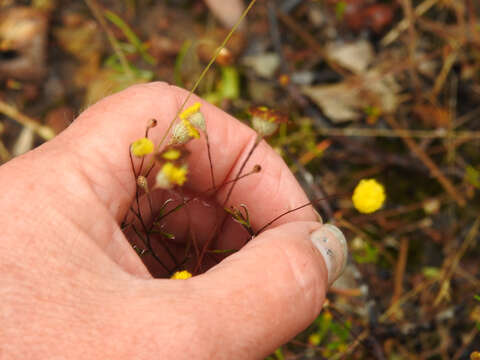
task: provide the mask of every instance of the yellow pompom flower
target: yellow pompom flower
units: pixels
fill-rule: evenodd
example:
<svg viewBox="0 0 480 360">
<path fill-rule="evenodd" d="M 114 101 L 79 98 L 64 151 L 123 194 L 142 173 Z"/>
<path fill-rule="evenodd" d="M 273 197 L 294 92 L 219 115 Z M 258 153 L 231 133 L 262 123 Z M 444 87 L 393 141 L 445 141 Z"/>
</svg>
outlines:
<svg viewBox="0 0 480 360">
<path fill-rule="evenodd" d="M 154 150 L 154 145 L 152 141 L 150 139 L 146 138 L 141 138 L 132 143 L 131 147 L 131 151 L 134 156 L 138 157 L 142 157 L 146 155 L 151 154 Z"/>
<path fill-rule="evenodd" d="M 308 336 L 308 341 L 310 345 L 314 346 L 318 346 L 320 344 L 321 340 L 322 339 L 320 334 L 316 333 L 312 333 L 314 334 L 310 334 L 309 338 Z"/>
<path fill-rule="evenodd" d="M 199 112 L 199 111 L 201 107 L 201 103 L 197 102 L 191 106 L 182 111 L 179 116 L 182 119 L 187 119 L 194 114 Z"/>
<path fill-rule="evenodd" d="M 180 280 L 184 280 L 192 277 L 192 275 L 189 271 L 185 270 L 181 270 L 183 271 L 178 271 L 174 273 L 171 277 L 171 279 Z"/>
<path fill-rule="evenodd" d="M 186 119 L 182 119 L 182 122 L 185 127 L 187 130 L 189 137 L 194 138 L 200 138 L 200 134 L 198 130 L 194 127 L 190 121 Z"/>
<path fill-rule="evenodd" d="M 167 160 L 176 160 L 180 158 L 181 154 L 181 153 L 179 150 L 175 149 L 171 148 L 173 149 L 169 149 L 162 153 L 161 157 Z"/>
<path fill-rule="evenodd" d="M 161 169 L 158 173 L 156 177 L 156 187 L 162 188 L 164 189 L 168 189 L 175 185 L 182 186 L 187 179 L 187 174 L 188 170 L 186 165 L 181 166 L 177 166 L 170 162 L 168 162 L 163 165 Z"/>
<path fill-rule="evenodd" d="M 385 191 L 383 185 L 379 183 L 374 179 L 362 179 L 356 187 L 353 194 L 352 199 L 354 206 L 359 212 L 368 214 L 376 211 L 381 208 L 386 198 Z"/>
</svg>

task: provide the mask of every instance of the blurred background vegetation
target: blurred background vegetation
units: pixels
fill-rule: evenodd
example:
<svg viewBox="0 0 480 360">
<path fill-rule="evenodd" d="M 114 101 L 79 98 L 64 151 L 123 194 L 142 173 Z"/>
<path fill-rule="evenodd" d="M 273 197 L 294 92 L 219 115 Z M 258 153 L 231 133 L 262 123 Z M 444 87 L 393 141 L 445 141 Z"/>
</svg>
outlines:
<svg viewBox="0 0 480 360">
<path fill-rule="evenodd" d="M 479 359 L 480 346 L 480 248 L 479 244 L 480 207 L 480 4 L 475 0 L 258 0 L 240 31 L 235 33 L 198 89 L 197 94 L 243 120 L 250 106 L 266 105 L 290 117 L 270 143 L 284 157 L 325 220 L 339 225 L 346 233 L 352 255 L 344 275 L 333 285 L 324 311 L 307 330 L 272 354 L 269 359 Z M 136 0 L 34 0 L 30 1 L 0 0 L 0 159 L 2 163 L 29 150 L 65 129 L 83 109 L 104 96 L 136 83 L 160 79 L 190 89 L 246 3 L 239 0 L 182 0 L 160 1 Z M 350 194 L 359 180 L 372 177 L 384 184 L 388 198 L 384 207 L 374 214 L 359 214 L 353 207 Z M 228 12 L 221 9 L 228 2 Z"/>
</svg>

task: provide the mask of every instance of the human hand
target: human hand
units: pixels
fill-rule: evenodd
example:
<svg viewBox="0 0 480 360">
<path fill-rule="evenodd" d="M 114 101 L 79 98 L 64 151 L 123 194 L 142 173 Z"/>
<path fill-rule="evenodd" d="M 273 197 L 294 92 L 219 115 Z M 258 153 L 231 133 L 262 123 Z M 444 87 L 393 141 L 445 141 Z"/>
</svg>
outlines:
<svg viewBox="0 0 480 360">
<path fill-rule="evenodd" d="M 321 225 L 313 211 L 306 208 L 290 214 L 205 273 L 184 281 L 153 278 L 130 245 L 119 225 L 126 215 L 134 197 L 136 184 L 132 173 L 128 151 L 131 142 L 142 136 L 147 119 L 156 118 L 160 124 L 151 131 L 151 138 L 157 144 L 188 93 L 160 82 L 135 86 L 101 101 L 81 114 L 69 128 L 53 140 L 30 152 L 0 167 L 0 186 L 4 193 L 0 202 L 2 238 L 0 245 L 0 354 L 2 359 L 75 359 L 79 358 L 146 359 L 156 358 L 243 359 L 261 358 L 308 326 L 320 312 L 328 284 L 339 276 L 346 259 L 344 238 L 335 228 Z M 283 160 L 263 141 L 252 156 L 251 164 L 261 164 L 263 170 L 238 182 L 230 200 L 232 204 L 247 204 L 253 225 L 257 229 L 280 213 L 306 202 L 306 197 Z M 239 167 L 256 135 L 252 130 L 206 102 L 202 108 L 207 122 L 216 179 L 220 182 L 231 177 Z M 210 187 L 210 174 L 204 139 L 188 143 L 191 153 L 189 179 L 185 186 L 191 192 L 201 192 Z M 204 211 L 193 208 L 189 225 L 184 217 L 172 217 L 179 231 L 189 226 L 198 235 L 212 223 Z M 227 226 L 218 243 L 221 248 L 239 247 L 240 237 Z M 221 205 L 226 191 L 218 191 L 216 199 Z"/>
</svg>

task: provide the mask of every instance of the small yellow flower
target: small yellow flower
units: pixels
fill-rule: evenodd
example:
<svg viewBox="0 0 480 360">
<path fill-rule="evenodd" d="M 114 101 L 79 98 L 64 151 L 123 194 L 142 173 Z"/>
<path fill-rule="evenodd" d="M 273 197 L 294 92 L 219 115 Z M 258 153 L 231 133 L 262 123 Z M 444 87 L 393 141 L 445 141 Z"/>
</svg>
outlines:
<svg viewBox="0 0 480 360">
<path fill-rule="evenodd" d="M 478 351 L 473 351 L 470 355 L 470 359 L 473 360 L 480 360 L 480 352 Z"/>
<path fill-rule="evenodd" d="M 182 186 L 187 179 L 187 174 L 188 170 L 186 165 L 179 167 L 170 162 L 166 162 L 156 176 L 156 186 L 160 188 L 167 189 L 171 188 L 172 186 L 177 185 Z"/>
<path fill-rule="evenodd" d="M 310 345 L 314 346 L 318 346 L 319 345 L 321 341 L 321 337 L 320 334 L 316 333 L 312 333 L 314 334 L 310 334 L 309 338 L 308 336 L 308 341 Z"/>
<path fill-rule="evenodd" d="M 185 270 L 181 270 L 183 271 L 178 271 L 174 273 L 171 277 L 171 279 L 180 280 L 184 280 L 192 277 L 192 275 L 189 271 Z"/>
<path fill-rule="evenodd" d="M 179 150 L 175 149 L 171 148 L 173 149 L 169 149 L 162 153 L 161 157 L 167 160 L 177 160 L 181 156 L 181 152 Z"/>
<path fill-rule="evenodd" d="M 154 150 L 154 145 L 152 141 L 150 139 L 146 138 L 141 138 L 132 143 L 131 147 L 131 151 L 134 156 L 138 157 L 142 157 L 146 155 L 151 154 Z"/>
<path fill-rule="evenodd" d="M 356 187 L 353 194 L 352 199 L 354 206 L 359 212 L 368 214 L 376 211 L 381 208 L 386 198 L 385 191 L 383 185 L 379 183 L 374 179 L 362 179 Z"/>
<path fill-rule="evenodd" d="M 190 121 L 186 119 L 182 119 L 182 122 L 186 128 L 188 132 L 188 135 L 192 138 L 199 138 L 200 136 L 200 134 L 198 130 L 194 127 Z"/>
<path fill-rule="evenodd" d="M 179 117 L 182 119 L 187 119 L 194 114 L 199 112 L 199 111 L 201 107 L 201 103 L 197 102 L 191 106 L 187 108 L 182 112 L 180 113 Z"/>
</svg>

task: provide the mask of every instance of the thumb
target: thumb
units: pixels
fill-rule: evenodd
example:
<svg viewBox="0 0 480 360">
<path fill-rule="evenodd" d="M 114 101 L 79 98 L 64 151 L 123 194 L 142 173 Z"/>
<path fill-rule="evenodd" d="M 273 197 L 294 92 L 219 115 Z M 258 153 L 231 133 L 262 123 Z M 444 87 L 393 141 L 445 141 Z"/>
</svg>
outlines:
<svg viewBox="0 0 480 360">
<path fill-rule="evenodd" d="M 266 231 L 252 240 L 239 252 L 229 257 L 206 273 L 193 279 L 197 283 L 194 288 L 201 293 L 202 304 L 196 308 L 211 317 L 208 332 L 216 335 L 212 339 L 219 341 L 217 349 L 229 351 L 224 358 L 260 358 L 269 354 L 303 330 L 317 317 L 322 307 L 328 286 L 341 275 L 347 259 L 347 246 L 345 238 L 338 228 L 329 224 L 324 225 L 314 222 L 291 222 Z"/>
</svg>

